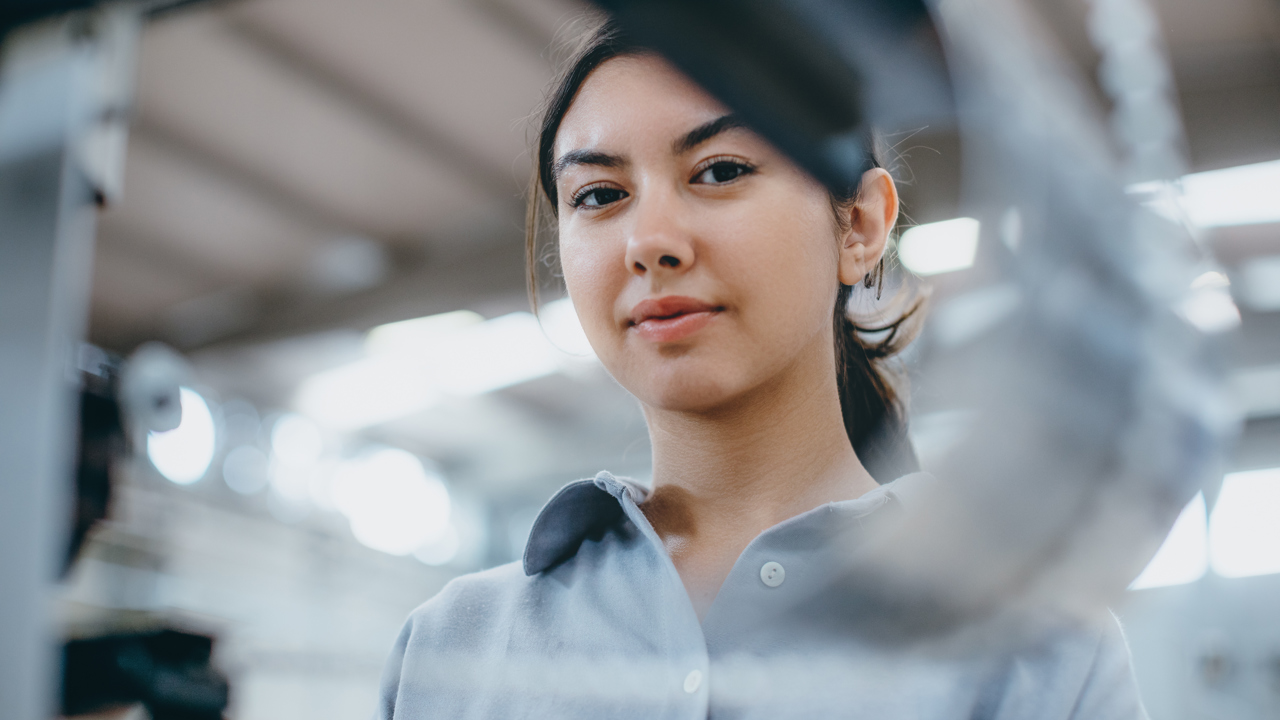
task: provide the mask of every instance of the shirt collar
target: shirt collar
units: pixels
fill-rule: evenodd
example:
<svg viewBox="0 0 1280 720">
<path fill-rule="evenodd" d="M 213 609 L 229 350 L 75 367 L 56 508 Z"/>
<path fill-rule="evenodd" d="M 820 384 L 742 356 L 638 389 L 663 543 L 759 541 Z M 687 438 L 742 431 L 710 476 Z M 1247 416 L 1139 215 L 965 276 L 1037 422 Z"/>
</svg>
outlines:
<svg viewBox="0 0 1280 720">
<path fill-rule="evenodd" d="M 624 516 L 623 502 L 642 503 L 649 493 L 648 488 L 628 478 L 618 477 L 602 471 L 593 478 L 575 481 L 563 487 L 548 501 L 535 520 L 523 556 L 523 567 L 526 575 L 533 576 L 572 557 L 585 539 L 597 539 Z M 908 475 L 886 484 L 856 499 L 830 503 L 787 520 L 775 528 L 803 523 L 813 514 L 836 512 L 843 516 L 860 516 L 873 511 L 894 499 L 905 507 L 911 507 L 934 480 L 928 473 L 919 472 Z"/>
<path fill-rule="evenodd" d="M 629 495 L 632 502 L 641 503 L 649 491 L 643 486 L 627 478 L 618 478 L 607 472 L 600 472 L 595 478 L 575 481 L 561 488 L 543 507 L 532 526 L 523 557 L 525 575 L 535 575 L 573 556 L 583 541 L 590 537 L 598 537 L 622 517 L 624 496 Z"/>
</svg>

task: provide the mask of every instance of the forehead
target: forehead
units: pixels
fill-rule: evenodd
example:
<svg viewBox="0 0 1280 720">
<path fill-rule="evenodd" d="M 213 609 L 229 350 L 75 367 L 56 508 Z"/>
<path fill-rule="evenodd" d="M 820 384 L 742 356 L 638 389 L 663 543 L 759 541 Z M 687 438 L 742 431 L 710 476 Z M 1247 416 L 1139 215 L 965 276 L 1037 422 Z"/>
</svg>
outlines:
<svg viewBox="0 0 1280 720">
<path fill-rule="evenodd" d="M 554 146 L 554 156 L 579 148 L 623 149 L 650 141 L 669 145 L 672 139 L 707 121 L 713 120 L 729 112 L 727 108 L 665 60 L 655 55 L 615 57 L 595 69 L 582 84 L 559 128 Z"/>
</svg>

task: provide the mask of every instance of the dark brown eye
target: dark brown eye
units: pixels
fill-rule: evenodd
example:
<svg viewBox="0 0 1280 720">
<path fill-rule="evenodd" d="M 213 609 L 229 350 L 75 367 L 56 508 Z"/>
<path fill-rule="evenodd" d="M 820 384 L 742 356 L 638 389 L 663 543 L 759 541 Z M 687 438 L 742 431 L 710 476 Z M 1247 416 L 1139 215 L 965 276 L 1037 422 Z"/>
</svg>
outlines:
<svg viewBox="0 0 1280 720">
<path fill-rule="evenodd" d="M 720 160 L 703 169 L 692 181 L 699 184 L 722 184 L 730 182 L 752 172 L 753 168 L 743 163 L 726 160 Z"/>
<path fill-rule="evenodd" d="M 621 189 L 610 187 L 595 187 L 580 191 L 573 199 L 572 203 L 573 207 L 603 207 L 627 197 L 627 193 Z"/>
</svg>

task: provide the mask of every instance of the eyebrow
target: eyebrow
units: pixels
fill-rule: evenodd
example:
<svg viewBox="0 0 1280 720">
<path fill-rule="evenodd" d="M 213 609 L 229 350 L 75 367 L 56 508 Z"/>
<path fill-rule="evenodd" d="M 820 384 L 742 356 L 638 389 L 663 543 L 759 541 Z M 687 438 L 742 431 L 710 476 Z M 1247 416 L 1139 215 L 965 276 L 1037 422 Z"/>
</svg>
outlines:
<svg viewBox="0 0 1280 720">
<path fill-rule="evenodd" d="M 745 123 L 736 115 L 727 114 L 697 127 L 673 141 L 673 153 L 684 154 L 724 132 L 734 128 L 745 127 Z M 553 163 L 551 174 L 553 181 L 557 181 L 566 169 L 572 166 L 586 165 L 599 167 L 618 168 L 626 167 L 629 163 L 627 159 L 621 156 L 590 149 L 580 149 L 567 152 Z"/>
<path fill-rule="evenodd" d="M 745 127 L 745 123 L 740 118 L 733 114 L 727 114 L 695 128 L 673 142 L 673 151 L 677 154 L 683 154 L 710 140 L 714 137 L 730 129 Z"/>
<path fill-rule="evenodd" d="M 589 149 L 581 149 L 567 152 L 554 163 L 552 170 L 553 179 L 558 180 L 564 170 L 571 166 L 582 165 L 587 165 L 600 167 L 615 168 L 625 167 L 628 163 L 626 159 L 620 156 Z"/>
</svg>

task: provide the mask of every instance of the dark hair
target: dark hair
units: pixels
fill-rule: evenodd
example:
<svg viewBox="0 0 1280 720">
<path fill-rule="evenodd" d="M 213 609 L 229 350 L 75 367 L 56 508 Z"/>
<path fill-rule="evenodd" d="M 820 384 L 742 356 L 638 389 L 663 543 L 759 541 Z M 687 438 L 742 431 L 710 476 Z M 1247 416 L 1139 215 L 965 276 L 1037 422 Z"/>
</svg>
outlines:
<svg viewBox="0 0 1280 720">
<path fill-rule="evenodd" d="M 914 337 L 922 314 L 923 299 L 913 296 L 907 300 L 897 318 L 885 325 L 861 326 L 847 311 L 855 286 L 841 284 L 834 299 L 833 317 L 839 392 L 844 425 L 854 450 L 873 477 L 881 484 L 920 468 L 907 433 L 907 415 L 903 396 L 898 389 L 902 378 L 885 366 L 888 360 L 904 348 Z M 546 218 L 542 204 L 548 203 L 552 218 L 558 215 L 558 199 L 552 171 L 554 160 L 553 146 L 561 123 L 583 82 L 599 66 L 614 57 L 653 53 L 649 49 L 630 42 L 611 21 L 601 21 L 594 29 L 583 33 L 552 86 L 539 116 L 534 168 L 526 221 L 527 276 L 531 304 L 537 313 L 539 280 L 537 266 L 552 262 L 539 254 L 539 233 Z M 856 202 L 861 187 L 851 187 L 847 192 L 831 194 L 832 210 L 840 227 L 848 228 L 847 210 Z M 883 286 L 891 248 L 861 283 L 867 289 L 874 289 L 879 300 Z M 883 167 L 876 143 L 872 142 L 874 166 Z"/>
</svg>

